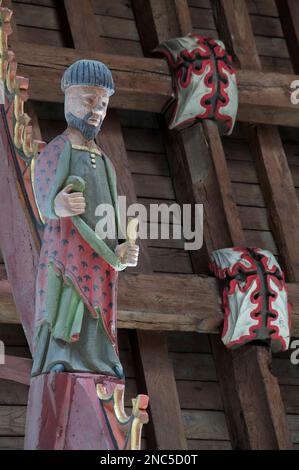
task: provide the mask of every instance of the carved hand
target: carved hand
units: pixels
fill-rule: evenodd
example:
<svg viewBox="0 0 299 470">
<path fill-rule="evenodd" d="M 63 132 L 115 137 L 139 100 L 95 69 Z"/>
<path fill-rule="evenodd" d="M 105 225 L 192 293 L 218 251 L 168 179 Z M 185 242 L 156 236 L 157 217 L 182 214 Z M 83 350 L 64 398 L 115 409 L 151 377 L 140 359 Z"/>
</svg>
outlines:
<svg viewBox="0 0 299 470">
<path fill-rule="evenodd" d="M 121 262 L 122 263 L 132 267 L 137 266 L 139 254 L 139 245 L 133 244 L 133 245 L 128 241 L 118 245 L 115 249 L 115 253 L 119 258 Z"/>
<path fill-rule="evenodd" d="M 70 184 L 70 185 L 66 186 L 63 190 L 58 193 L 54 201 L 54 209 L 57 216 L 62 217 L 68 217 L 85 213 L 86 204 L 85 199 L 82 192 L 78 192 L 70 193 L 74 185 Z"/>
</svg>

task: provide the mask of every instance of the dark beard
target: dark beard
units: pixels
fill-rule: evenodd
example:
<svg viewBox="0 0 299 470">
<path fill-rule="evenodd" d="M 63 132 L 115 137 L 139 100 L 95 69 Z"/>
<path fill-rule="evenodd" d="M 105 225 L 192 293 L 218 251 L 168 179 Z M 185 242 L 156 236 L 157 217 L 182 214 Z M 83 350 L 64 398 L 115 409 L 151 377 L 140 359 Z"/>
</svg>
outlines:
<svg viewBox="0 0 299 470">
<path fill-rule="evenodd" d="M 87 123 L 87 121 L 91 116 L 92 118 L 92 113 L 88 113 L 83 119 L 77 117 L 70 112 L 68 112 L 65 116 L 67 122 L 69 126 L 78 129 L 82 134 L 86 140 L 91 141 L 89 140 L 94 140 L 100 130 L 102 125 L 102 120 L 100 123 L 97 127 L 91 125 Z"/>
</svg>

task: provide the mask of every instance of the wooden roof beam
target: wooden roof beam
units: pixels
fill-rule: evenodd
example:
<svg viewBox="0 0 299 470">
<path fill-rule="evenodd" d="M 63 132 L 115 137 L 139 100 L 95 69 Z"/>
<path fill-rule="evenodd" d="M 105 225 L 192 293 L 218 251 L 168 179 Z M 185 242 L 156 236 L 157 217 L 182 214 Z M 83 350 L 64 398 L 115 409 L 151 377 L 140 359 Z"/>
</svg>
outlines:
<svg viewBox="0 0 299 470">
<path fill-rule="evenodd" d="M 101 60 L 109 66 L 113 73 L 117 89 L 117 93 L 111 98 L 111 105 L 116 108 L 121 108 L 161 113 L 173 95 L 172 81 L 166 61 L 162 59 L 144 58 L 138 58 L 87 51 L 25 43 L 14 43 L 14 50 L 19 64 L 18 73 L 24 75 L 30 79 L 30 99 L 52 102 L 63 102 L 63 95 L 59 86 L 62 73 L 70 64 L 83 57 Z M 299 105 L 293 105 L 290 100 L 291 90 L 290 86 L 293 81 L 299 78 L 295 75 L 290 75 L 248 70 L 237 70 L 237 76 L 239 91 L 239 110 L 237 119 L 244 122 L 251 122 L 299 127 Z"/>
<path fill-rule="evenodd" d="M 299 4 L 298 0 L 276 0 L 276 3 L 278 10 L 283 31 L 287 44 L 293 66 L 294 72 L 299 75 L 299 13 Z"/>
<path fill-rule="evenodd" d="M 244 346 L 236 351 L 226 350 L 219 337 L 213 336 L 212 341 L 212 348 L 223 399 L 225 412 L 233 448 L 246 449 L 263 449 L 288 448 L 290 444 L 284 410 L 277 380 L 269 370 L 271 354 L 267 349 L 251 345 Z M 207 121 L 196 127 L 169 136 L 168 140 L 175 144 L 169 151 L 169 160 L 173 175 L 173 181 L 181 204 L 191 199 L 196 203 L 204 203 L 204 239 L 209 252 L 223 247 L 243 245 L 245 239 L 235 202 L 232 197 L 232 187 L 219 133 L 215 123 Z M 159 9 L 159 2 L 152 0 L 133 0 L 133 6 L 146 6 L 151 12 L 152 24 L 149 28 L 147 16 L 136 15 L 138 30 L 148 34 L 154 31 L 153 42 L 165 37 L 170 16 L 163 22 Z M 232 40 L 240 38 L 241 51 L 250 38 L 251 30 L 246 4 L 243 0 L 233 1 L 219 0 L 218 4 L 226 12 L 227 7 L 231 16 L 235 14 L 234 9 L 239 2 L 243 4 L 239 12 L 241 19 L 237 18 L 231 27 L 237 29 L 230 31 Z M 179 36 L 183 29 L 185 35 L 191 28 L 190 14 L 189 20 L 184 22 L 184 28 L 178 27 L 175 36 Z M 184 19 L 188 18 L 188 4 L 184 1 Z M 194 252 L 190 252 L 193 268 L 197 262 Z M 180 16 L 175 4 L 173 9 L 176 11 L 178 24 Z M 276 97 L 275 90 L 271 90 L 272 99 Z M 180 144 L 182 152 L 175 151 Z M 218 216 L 220 207 L 222 211 L 222 218 Z M 169 5 L 169 0 L 163 0 L 164 4 Z M 240 100 L 242 95 L 242 87 L 240 87 Z M 253 37 L 249 44 L 255 43 Z M 181 166 L 181 172 L 175 171 Z M 249 93 L 250 98 L 255 94 Z M 243 30 L 245 24 L 245 37 Z"/>
<path fill-rule="evenodd" d="M 269 208 L 271 223 L 276 241 L 284 264 L 284 268 L 290 282 L 299 282 L 299 257 L 297 247 L 299 243 L 299 204 L 291 173 L 278 129 L 272 126 L 258 126 L 249 130 L 249 139 L 261 182 L 261 187 L 265 195 L 265 199 Z M 256 47 L 246 3 L 244 0 L 236 2 L 232 0 L 218 0 L 214 3 L 216 14 L 216 21 L 219 26 L 221 38 L 232 48 L 229 52 L 235 55 L 241 67 L 247 67 L 259 74 L 262 68 Z M 248 54 L 248 44 L 250 44 L 251 54 Z M 299 48 L 296 54 L 299 55 Z"/>
<path fill-rule="evenodd" d="M 193 275 L 125 274 L 119 278 L 118 323 L 118 328 L 158 331 L 178 331 L 204 333 L 218 333 L 223 317 L 216 278 L 210 277 Z M 7 281 L 0 281 L 0 324 L 19 324 L 20 320 L 15 305 L 10 285 Z M 292 314 L 292 335 L 298 337 L 299 327 L 299 284 L 289 283 L 288 288 Z"/>
<path fill-rule="evenodd" d="M 272 229 L 274 238 L 278 248 L 282 264 L 287 280 L 291 282 L 299 282 L 299 254 L 298 250 L 299 242 L 299 205 L 296 190 L 291 172 L 288 163 L 287 157 L 282 143 L 278 128 L 272 126 L 261 125 L 248 129 L 249 142 L 253 156 L 254 156 L 262 191 L 264 195 L 267 207 L 269 211 L 269 222 Z"/>
<path fill-rule="evenodd" d="M 28 358 L 18 357 L 13 356 L 5 355 L 5 364 L 0 364 L 0 380 L 6 380 L 13 381 L 19 383 L 29 386 L 30 384 L 31 373 L 32 365 L 32 360 Z"/>
<path fill-rule="evenodd" d="M 145 56 L 150 57 L 154 48 L 160 43 L 172 37 L 183 36 L 191 32 L 192 29 L 187 0 L 132 0 L 132 4 L 137 24 L 140 39 L 143 50 Z"/>
<path fill-rule="evenodd" d="M 64 98 L 60 85 L 61 76 L 66 68 L 74 62 L 83 58 L 103 61 L 112 71 L 117 91 L 110 100 L 114 107 L 157 112 L 161 111 L 172 95 L 172 81 L 165 61 L 157 59 L 138 58 L 108 54 L 103 54 L 98 51 L 87 51 L 83 49 L 73 49 L 39 45 L 20 42 L 13 47 L 19 65 L 18 73 L 24 75 L 30 79 L 30 99 L 54 102 L 63 102 Z"/>
<path fill-rule="evenodd" d="M 243 430 L 241 438 L 250 448 L 259 449 L 289 449 L 291 445 L 284 407 L 277 378 L 273 376 L 270 369 L 271 361 L 271 352 L 265 348 L 248 346 L 232 353 L 233 372 L 235 379 L 235 386 L 243 408 L 244 424 L 239 420 Z M 288 261 L 291 261 L 291 251 L 296 247 L 291 244 L 299 237 L 299 205 L 287 161 L 279 135 L 278 130 L 272 126 L 257 126 L 256 131 L 259 139 L 250 138 L 250 142 L 256 156 L 256 160 L 262 182 L 262 189 L 268 191 L 265 195 L 267 206 L 271 207 L 271 217 L 275 231 L 274 235 L 278 232 L 280 250 Z M 255 73 L 261 73 L 262 67 L 258 53 L 247 7 L 246 0 L 215 0 L 213 4 L 216 23 L 220 37 L 226 44 L 230 53 L 236 58 L 242 68 L 249 68 Z M 227 390 L 228 420 L 232 432 L 237 441 L 240 437 L 235 434 L 233 421 L 234 411 L 230 390 L 232 386 L 227 382 L 225 389 Z M 291 225 L 287 226 L 288 215 L 286 210 L 289 202 L 292 213 L 290 220 Z M 294 267 L 292 262 L 283 266 L 287 273 L 292 272 Z M 272 87 L 272 93 L 275 101 L 275 91 Z M 219 349 L 219 358 L 221 362 L 221 353 Z M 295 265 L 299 265 L 295 257 Z M 223 367 L 220 374 L 225 372 Z M 223 383 L 227 379 L 223 376 Z M 258 429 L 254 429 L 258 423 Z M 247 380 L 245 385 L 245 376 Z"/>
<path fill-rule="evenodd" d="M 68 0 L 64 0 L 64 6 L 73 42 L 75 49 L 84 50 L 84 49 L 100 51 L 103 48 L 107 47 L 107 40 L 100 37 L 100 32 L 98 28 L 95 15 L 93 10 L 93 6 L 90 0 Z"/>
</svg>

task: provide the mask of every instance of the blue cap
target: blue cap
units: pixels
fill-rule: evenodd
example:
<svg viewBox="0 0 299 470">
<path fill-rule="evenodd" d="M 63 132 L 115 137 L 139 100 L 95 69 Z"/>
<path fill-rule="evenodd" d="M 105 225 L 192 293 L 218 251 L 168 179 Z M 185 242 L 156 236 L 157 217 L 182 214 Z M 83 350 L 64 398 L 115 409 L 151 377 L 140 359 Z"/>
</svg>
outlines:
<svg viewBox="0 0 299 470">
<path fill-rule="evenodd" d="M 99 61 L 88 60 L 84 60 L 80 60 L 74 63 L 69 67 L 66 70 L 63 75 L 61 82 L 61 88 L 63 92 L 69 87 L 73 85 L 90 86 L 98 86 L 107 89 L 110 96 L 115 92 L 115 88 L 111 72 L 109 68 L 103 63 Z"/>
</svg>

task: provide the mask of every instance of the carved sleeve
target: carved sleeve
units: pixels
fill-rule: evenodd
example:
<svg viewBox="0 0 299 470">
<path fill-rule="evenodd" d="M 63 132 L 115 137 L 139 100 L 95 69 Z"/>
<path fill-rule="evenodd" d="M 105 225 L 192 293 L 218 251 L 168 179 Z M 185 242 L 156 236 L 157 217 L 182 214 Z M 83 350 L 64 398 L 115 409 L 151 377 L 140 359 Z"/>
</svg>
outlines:
<svg viewBox="0 0 299 470">
<path fill-rule="evenodd" d="M 39 156 L 35 160 L 34 164 L 33 185 L 36 202 L 42 219 L 58 219 L 58 217 L 54 211 L 54 200 L 57 194 L 64 186 L 68 176 L 69 176 L 69 170 L 71 151 L 71 145 L 65 136 L 59 136 L 52 141 L 51 141 Z"/>
</svg>

